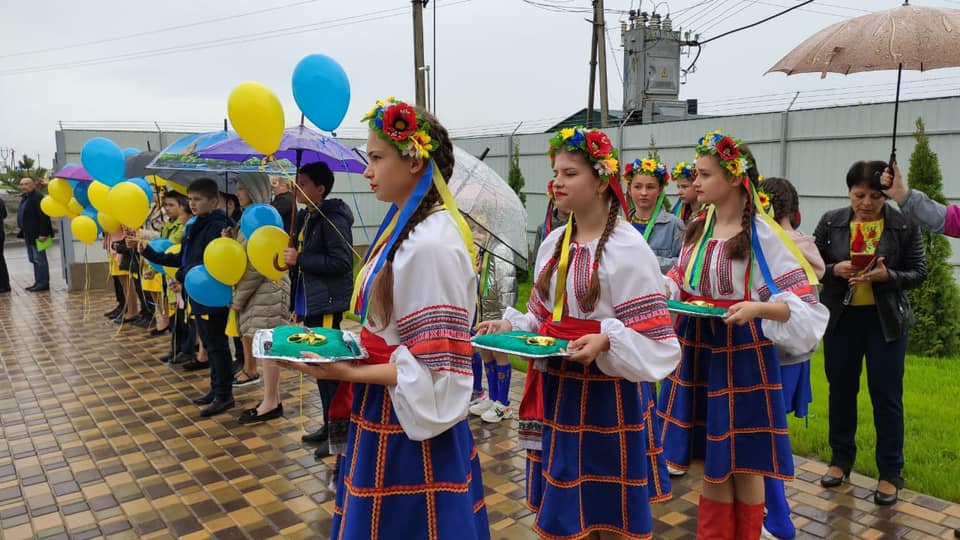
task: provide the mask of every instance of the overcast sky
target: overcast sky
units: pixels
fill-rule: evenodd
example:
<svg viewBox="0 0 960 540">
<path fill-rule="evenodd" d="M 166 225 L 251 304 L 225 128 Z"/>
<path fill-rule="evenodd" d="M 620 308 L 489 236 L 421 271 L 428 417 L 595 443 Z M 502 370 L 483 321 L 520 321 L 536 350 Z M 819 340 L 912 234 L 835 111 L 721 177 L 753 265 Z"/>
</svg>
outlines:
<svg viewBox="0 0 960 540">
<path fill-rule="evenodd" d="M 156 121 L 168 129 L 187 127 L 215 129 L 226 115 L 226 99 L 235 84 L 254 79 L 271 87 L 282 100 L 290 126 L 300 120 L 289 83 L 293 68 L 304 55 L 322 52 L 340 61 L 352 82 L 352 101 L 340 135 L 363 133 L 358 120 L 376 99 L 391 95 L 414 101 L 412 27 L 409 0 L 315 1 L 293 0 L 166 0 L 162 2 L 33 0 L 4 2 L 0 24 L 0 148 L 40 156 L 42 165 L 50 166 L 55 148 L 54 133 L 60 121 L 104 126 Z M 432 64 L 436 39 L 436 112 L 454 134 L 501 131 L 523 120 L 531 130 L 586 106 L 590 32 L 586 14 L 568 11 L 591 6 L 589 0 L 534 0 L 566 9 L 559 13 L 519 0 L 433 0 L 425 13 L 426 62 Z M 773 21 L 705 45 L 695 72 L 689 75 L 679 97 L 701 99 L 701 111 L 718 114 L 785 108 L 792 92 L 801 91 L 800 107 L 892 99 L 895 72 L 867 73 L 847 77 L 808 75 L 763 74 L 801 40 L 837 21 L 900 5 L 900 0 L 819 0 Z M 660 0 L 657 12 L 673 11 L 675 21 L 707 38 L 761 19 L 800 2 L 796 0 Z M 960 71 L 952 69 L 922 73 L 905 73 L 905 97 L 960 94 Z M 619 108 L 622 100 L 619 12 L 607 13 L 610 43 L 608 69 L 611 108 Z M 641 4 L 637 0 L 606 0 L 607 11 L 626 10 Z M 914 0 L 915 4 L 960 8 L 959 0 Z M 433 2 L 437 2 L 437 33 L 433 35 Z M 653 12 L 653 2 L 643 0 L 642 9 Z M 764 95 L 739 102 L 723 99 Z"/>
</svg>

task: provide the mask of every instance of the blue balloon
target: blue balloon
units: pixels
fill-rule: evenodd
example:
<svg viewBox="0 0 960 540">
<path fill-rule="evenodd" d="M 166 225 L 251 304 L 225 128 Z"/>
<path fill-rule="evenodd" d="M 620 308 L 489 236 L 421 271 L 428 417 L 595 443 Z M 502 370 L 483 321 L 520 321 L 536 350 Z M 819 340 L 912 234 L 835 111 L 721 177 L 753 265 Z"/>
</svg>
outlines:
<svg viewBox="0 0 960 540">
<path fill-rule="evenodd" d="M 125 158 L 120 148 L 111 140 L 101 137 L 97 137 L 86 141 L 81 150 L 81 162 L 83 166 L 94 178 L 111 187 L 122 181 L 125 177 Z"/>
<path fill-rule="evenodd" d="M 164 253 L 167 249 L 173 245 L 173 242 L 166 238 L 156 238 L 147 243 L 156 253 Z M 164 272 L 163 266 L 150 261 L 145 258 L 143 260 L 148 262 L 148 263 L 156 272 L 160 273 Z"/>
<path fill-rule="evenodd" d="M 91 206 L 88 195 L 89 182 L 80 182 L 75 185 L 73 193 L 75 198 L 79 202 L 82 207 L 86 208 L 90 208 Z"/>
<path fill-rule="evenodd" d="M 350 100 L 350 82 L 341 65 L 327 55 L 313 54 L 302 59 L 295 68 L 292 77 L 292 90 L 296 103 L 306 117 L 320 129 L 332 132 L 340 125 L 347 111 Z"/>
<path fill-rule="evenodd" d="M 103 229 L 98 220 L 98 211 L 92 207 L 84 208 L 81 214 L 90 217 L 97 226 L 98 234 L 103 233 Z"/>
<path fill-rule="evenodd" d="M 240 229 L 245 238 L 249 239 L 256 230 L 261 227 L 267 225 L 273 225 L 283 229 L 284 227 L 283 221 L 279 213 L 273 206 L 263 203 L 259 203 L 248 206 L 243 212 L 240 222 Z"/>
<path fill-rule="evenodd" d="M 188 271 L 185 278 L 185 288 L 191 300 L 208 307 L 223 307 L 230 306 L 232 302 L 232 288 L 214 279 L 209 273 L 204 265 L 198 265 Z"/>
<path fill-rule="evenodd" d="M 147 199 L 152 206 L 154 202 L 154 193 L 153 188 L 149 182 L 145 178 L 139 177 L 130 179 L 130 183 L 131 182 L 139 186 L 143 190 L 147 197 Z"/>
<path fill-rule="evenodd" d="M 122 152 L 125 158 L 128 157 L 138 154 L 141 152 L 139 149 L 131 147 L 122 150 Z"/>
</svg>

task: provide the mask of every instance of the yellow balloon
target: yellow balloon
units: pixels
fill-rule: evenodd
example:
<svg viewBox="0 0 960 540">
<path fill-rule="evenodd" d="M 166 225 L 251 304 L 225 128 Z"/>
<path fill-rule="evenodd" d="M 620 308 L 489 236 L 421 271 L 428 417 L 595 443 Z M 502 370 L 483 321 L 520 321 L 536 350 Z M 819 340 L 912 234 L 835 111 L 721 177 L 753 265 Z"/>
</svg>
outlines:
<svg viewBox="0 0 960 540">
<path fill-rule="evenodd" d="M 240 84 L 232 91 L 228 99 L 228 116 L 234 128 L 240 137 L 257 151 L 265 155 L 272 155 L 279 148 L 284 129 L 284 114 L 282 106 L 276 95 L 267 87 L 261 83 L 249 81 Z"/>
<path fill-rule="evenodd" d="M 252 266 L 260 273 L 269 279 L 275 281 L 281 278 L 286 270 L 283 261 L 283 251 L 288 247 L 289 235 L 279 227 L 271 225 L 267 225 L 259 228 L 252 234 L 247 243 L 247 255 Z"/>
<path fill-rule="evenodd" d="M 246 268 L 246 256 L 243 246 L 237 241 L 231 238 L 217 238 L 208 244 L 204 251 L 203 262 L 211 276 L 222 283 L 232 286 L 237 284 L 244 275 Z"/>
<path fill-rule="evenodd" d="M 108 203 L 111 210 L 110 214 L 122 224 L 130 228 L 136 229 L 143 225 L 150 211 L 150 202 L 142 189 L 137 185 L 130 182 L 121 182 L 109 190 Z"/>
<path fill-rule="evenodd" d="M 67 205 L 73 196 L 73 188 L 67 180 L 55 178 L 48 185 L 48 192 L 51 197 L 58 202 L 64 205 Z"/>
<path fill-rule="evenodd" d="M 79 215 L 83 212 L 83 207 L 75 198 L 71 197 L 66 207 L 70 216 L 75 217 Z"/>
<path fill-rule="evenodd" d="M 90 185 L 87 192 L 91 205 L 100 212 L 110 212 L 109 199 L 109 194 L 110 188 L 105 184 L 98 181 L 94 181 Z"/>
<path fill-rule="evenodd" d="M 71 231 L 74 237 L 84 243 L 89 244 L 93 243 L 96 239 L 98 232 L 97 226 L 93 219 L 86 215 L 82 215 L 74 218 L 71 222 Z"/>
<path fill-rule="evenodd" d="M 68 208 L 63 204 L 59 202 L 49 195 L 45 195 L 41 200 L 40 206 L 43 213 L 52 218 L 58 218 L 67 216 L 69 212 Z"/>
<path fill-rule="evenodd" d="M 97 220 L 103 230 L 109 233 L 113 233 L 119 230 L 122 224 L 115 218 L 103 211 L 97 213 Z"/>
<path fill-rule="evenodd" d="M 181 254 L 182 244 L 174 244 L 167 249 L 164 253 L 171 254 Z M 171 278 L 175 278 L 178 268 L 174 267 L 169 267 L 163 266 L 164 270 L 167 275 Z"/>
</svg>

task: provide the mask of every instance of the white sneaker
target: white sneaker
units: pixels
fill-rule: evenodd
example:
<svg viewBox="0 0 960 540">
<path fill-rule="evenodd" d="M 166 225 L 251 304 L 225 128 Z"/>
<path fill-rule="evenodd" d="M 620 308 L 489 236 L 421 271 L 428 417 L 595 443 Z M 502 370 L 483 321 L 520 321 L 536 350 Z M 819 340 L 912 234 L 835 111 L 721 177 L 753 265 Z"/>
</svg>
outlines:
<svg viewBox="0 0 960 540">
<path fill-rule="evenodd" d="M 476 400 L 472 401 L 468 409 L 470 413 L 477 416 L 481 416 L 493 406 L 494 402 L 485 394 L 484 394 Z"/>
<path fill-rule="evenodd" d="M 492 423 L 498 423 L 502 420 L 512 418 L 512 410 L 509 406 L 505 406 L 500 403 L 495 401 L 489 409 L 481 415 L 481 419 L 485 422 Z"/>
<path fill-rule="evenodd" d="M 667 468 L 670 477 L 681 477 L 687 474 L 687 471 L 679 469 L 674 468 L 668 465 Z"/>
</svg>

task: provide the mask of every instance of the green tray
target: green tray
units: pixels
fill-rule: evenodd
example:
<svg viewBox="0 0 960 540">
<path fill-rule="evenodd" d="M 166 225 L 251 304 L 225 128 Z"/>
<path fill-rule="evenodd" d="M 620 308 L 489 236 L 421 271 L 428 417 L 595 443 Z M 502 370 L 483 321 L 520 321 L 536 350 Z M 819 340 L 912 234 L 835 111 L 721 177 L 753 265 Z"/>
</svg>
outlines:
<svg viewBox="0 0 960 540">
<path fill-rule="evenodd" d="M 707 317 L 722 317 L 726 315 L 727 309 L 715 307 L 672 300 L 667 300 L 667 306 L 669 311 L 690 316 Z"/>
<path fill-rule="evenodd" d="M 476 348 L 506 353 L 531 358 L 542 358 L 556 356 L 565 356 L 570 354 L 567 350 L 568 344 L 567 340 L 551 338 L 531 332 L 513 331 L 503 333 L 482 335 L 473 338 L 472 342 Z M 553 341 L 549 344 L 539 344 L 527 343 L 527 339 Z"/>
<path fill-rule="evenodd" d="M 366 358 L 366 353 L 353 333 L 329 328 L 308 328 L 297 326 L 282 326 L 269 330 L 258 330 L 254 337 L 254 354 L 258 357 L 310 363 L 318 363 Z M 303 358 L 303 352 L 313 352 L 322 358 Z"/>
</svg>

